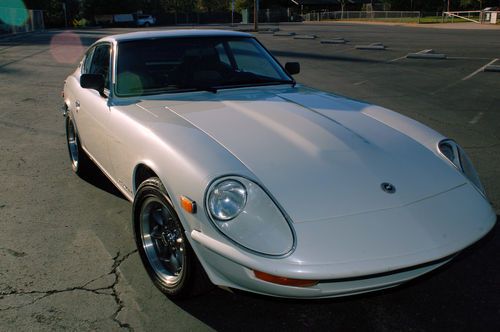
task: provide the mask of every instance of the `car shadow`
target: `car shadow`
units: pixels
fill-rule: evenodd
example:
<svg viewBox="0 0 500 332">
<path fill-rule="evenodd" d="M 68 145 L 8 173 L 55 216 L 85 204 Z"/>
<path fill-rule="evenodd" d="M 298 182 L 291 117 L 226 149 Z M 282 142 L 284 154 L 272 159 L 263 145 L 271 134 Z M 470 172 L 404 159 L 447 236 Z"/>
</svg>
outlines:
<svg viewBox="0 0 500 332">
<path fill-rule="evenodd" d="M 96 165 L 92 163 L 89 167 L 89 169 L 80 176 L 81 179 L 94 186 L 119 198 L 126 200 L 126 198 L 116 187 L 109 179 Z"/>
<path fill-rule="evenodd" d="M 300 300 L 276 298 L 254 294 L 237 290 L 230 292 L 217 288 L 206 294 L 192 299 L 175 302 L 179 307 L 217 331 L 236 330 L 256 330 L 265 331 L 290 329 L 294 331 L 311 330 L 340 330 L 344 331 L 363 330 L 405 330 L 409 328 L 417 330 L 490 330 L 498 323 L 496 318 L 497 308 L 491 303 L 498 303 L 496 283 L 497 276 L 500 271 L 500 263 L 495 258 L 500 249 L 500 227 L 496 224 L 488 235 L 462 252 L 451 262 L 427 274 L 395 288 L 341 298 L 310 300 Z M 470 315 L 480 314 L 481 319 L 472 319 Z"/>
</svg>

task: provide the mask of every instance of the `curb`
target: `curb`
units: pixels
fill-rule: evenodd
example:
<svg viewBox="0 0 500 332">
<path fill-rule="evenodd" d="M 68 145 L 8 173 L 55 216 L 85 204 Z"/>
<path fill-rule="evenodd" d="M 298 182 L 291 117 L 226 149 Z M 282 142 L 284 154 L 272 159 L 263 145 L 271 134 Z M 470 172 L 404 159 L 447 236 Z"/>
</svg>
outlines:
<svg viewBox="0 0 500 332">
<path fill-rule="evenodd" d="M 30 34 L 34 34 L 46 31 L 44 30 L 41 30 L 37 31 L 23 32 L 15 33 L 11 33 L 3 35 L 0 35 L 0 41 L 15 39 L 30 35 Z"/>
<path fill-rule="evenodd" d="M 415 53 L 411 53 L 407 54 L 406 58 L 421 59 L 446 59 L 447 55 L 445 54 L 437 53 L 432 49 L 426 49 L 428 50 L 423 50 L 419 52 Z"/>
<path fill-rule="evenodd" d="M 317 38 L 317 36 L 315 35 L 297 35 L 292 38 L 297 39 L 307 39 L 312 40 Z"/>
<path fill-rule="evenodd" d="M 333 39 L 325 39 L 320 41 L 321 44 L 345 44 L 347 41 L 343 38 L 335 38 Z"/>
<path fill-rule="evenodd" d="M 274 36 L 294 36 L 297 34 L 294 32 L 276 32 L 275 31 Z"/>
<path fill-rule="evenodd" d="M 489 65 L 484 68 L 484 72 L 500 72 L 500 65 Z"/>
<path fill-rule="evenodd" d="M 385 50 L 386 48 L 387 47 L 380 42 L 376 42 L 378 43 L 374 43 L 367 45 L 356 45 L 355 48 L 361 50 Z"/>
</svg>

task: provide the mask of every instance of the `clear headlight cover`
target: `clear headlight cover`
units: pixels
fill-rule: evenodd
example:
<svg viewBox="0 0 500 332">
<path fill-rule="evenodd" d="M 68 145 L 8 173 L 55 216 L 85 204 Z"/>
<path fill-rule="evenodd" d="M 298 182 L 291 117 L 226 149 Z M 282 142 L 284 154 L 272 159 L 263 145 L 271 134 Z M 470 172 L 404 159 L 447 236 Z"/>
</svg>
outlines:
<svg viewBox="0 0 500 332">
<path fill-rule="evenodd" d="M 485 190 L 473 165 L 470 159 L 465 152 L 457 143 L 449 139 L 447 139 L 440 142 L 438 146 L 441 153 L 459 170 L 472 182 L 483 195 L 485 195 Z"/>
<path fill-rule="evenodd" d="M 208 206 L 211 216 L 216 219 L 222 221 L 227 221 L 232 219 L 242 212 L 246 204 L 247 194 L 246 188 L 240 182 L 233 180 L 225 180 L 219 183 L 210 191 L 208 198 Z"/>
<path fill-rule="evenodd" d="M 237 176 L 229 176 L 215 180 L 208 188 L 205 197 L 205 203 L 208 215 L 216 228 L 228 238 L 239 245 L 256 253 L 272 256 L 284 256 L 294 248 L 294 236 L 291 226 L 280 209 L 265 191 L 259 185 L 248 179 Z"/>
</svg>

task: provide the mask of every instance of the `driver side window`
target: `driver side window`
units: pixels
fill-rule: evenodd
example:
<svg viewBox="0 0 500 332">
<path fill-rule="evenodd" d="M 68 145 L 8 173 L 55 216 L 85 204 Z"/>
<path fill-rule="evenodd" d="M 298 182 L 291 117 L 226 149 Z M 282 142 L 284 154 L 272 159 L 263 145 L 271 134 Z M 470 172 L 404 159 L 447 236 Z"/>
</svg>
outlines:
<svg viewBox="0 0 500 332">
<path fill-rule="evenodd" d="M 110 45 L 106 44 L 96 46 L 94 50 L 90 66 L 88 73 L 93 74 L 99 74 L 104 76 L 105 82 L 105 88 L 109 90 L 109 78 L 110 56 Z"/>
<path fill-rule="evenodd" d="M 86 54 L 82 64 L 81 73 L 83 74 L 87 74 L 90 72 L 90 68 L 92 56 L 94 52 L 95 48 L 91 48 Z"/>
</svg>

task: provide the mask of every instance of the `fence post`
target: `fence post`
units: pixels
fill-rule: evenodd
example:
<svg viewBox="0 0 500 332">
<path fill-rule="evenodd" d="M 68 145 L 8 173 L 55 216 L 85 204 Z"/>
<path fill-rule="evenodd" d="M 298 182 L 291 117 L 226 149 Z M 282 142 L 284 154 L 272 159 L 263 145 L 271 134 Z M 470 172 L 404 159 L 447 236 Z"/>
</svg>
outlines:
<svg viewBox="0 0 500 332">
<path fill-rule="evenodd" d="M 34 19 L 33 15 L 34 17 L 34 12 L 33 10 L 29 10 L 29 19 L 30 31 L 34 31 L 35 29 Z"/>
</svg>

